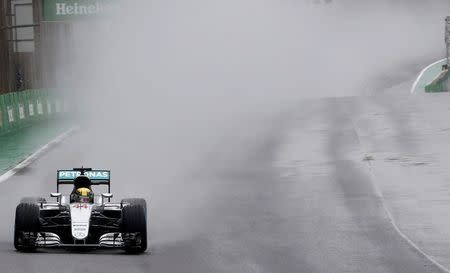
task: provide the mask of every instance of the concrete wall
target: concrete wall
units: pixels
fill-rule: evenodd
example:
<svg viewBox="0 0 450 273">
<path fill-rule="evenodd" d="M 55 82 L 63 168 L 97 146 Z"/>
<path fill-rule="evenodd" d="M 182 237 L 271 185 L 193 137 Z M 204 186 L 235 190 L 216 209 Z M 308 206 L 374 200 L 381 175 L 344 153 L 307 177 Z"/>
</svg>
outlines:
<svg viewBox="0 0 450 273">
<path fill-rule="evenodd" d="M 8 6 L 7 4 L 7 0 L 0 0 L 0 93 L 3 93 L 9 90 L 10 84 L 10 78 L 9 74 L 11 70 L 10 66 L 8 42 L 7 43 L 8 38 L 7 31 L 3 29 L 9 22 L 7 15 Z"/>
</svg>

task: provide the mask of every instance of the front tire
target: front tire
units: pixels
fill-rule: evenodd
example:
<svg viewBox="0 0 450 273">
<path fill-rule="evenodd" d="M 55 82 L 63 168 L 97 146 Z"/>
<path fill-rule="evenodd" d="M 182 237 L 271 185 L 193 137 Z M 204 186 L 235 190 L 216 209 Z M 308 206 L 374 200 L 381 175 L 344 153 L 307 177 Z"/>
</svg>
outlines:
<svg viewBox="0 0 450 273">
<path fill-rule="evenodd" d="M 141 205 L 127 205 L 122 210 L 122 214 L 121 225 L 122 237 L 124 241 L 125 247 L 125 251 L 128 253 L 132 253 L 136 254 L 145 252 L 147 248 L 147 222 L 145 208 Z"/>
<path fill-rule="evenodd" d="M 20 203 L 16 209 L 15 223 L 14 232 L 14 247 L 19 251 L 32 251 L 36 249 L 36 241 L 37 235 L 40 229 L 40 223 L 39 219 L 40 213 L 39 205 L 32 203 Z"/>
</svg>

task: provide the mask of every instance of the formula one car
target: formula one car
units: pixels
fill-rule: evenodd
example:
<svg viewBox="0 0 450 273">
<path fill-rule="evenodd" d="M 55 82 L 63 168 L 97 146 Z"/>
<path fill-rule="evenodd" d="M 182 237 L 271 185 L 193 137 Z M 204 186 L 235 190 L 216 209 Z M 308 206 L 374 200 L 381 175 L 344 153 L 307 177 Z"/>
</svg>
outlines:
<svg viewBox="0 0 450 273">
<path fill-rule="evenodd" d="M 145 199 L 134 198 L 130 199 L 124 199 L 119 203 L 110 203 L 109 201 L 113 196 L 110 191 L 110 170 L 93 170 L 89 168 L 75 168 L 71 170 L 57 170 L 57 193 L 51 193 L 51 197 L 56 198 L 56 202 L 48 202 L 43 198 L 23 198 L 16 209 L 14 236 L 14 246 L 18 251 L 29 252 L 41 248 L 59 247 L 64 248 L 74 248 L 78 247 L 91 248 L 120 248 L 129 253 L 143 253 L 147 247 L 147 222 L 146 215 L 147 211 Z M 92 189 L 93 185 L 104 185 L 108 186 L 108 192 L 98 196 L 93 193 Z M 64 195 L 59 191 L 60 185 L 72 185 L 73 189 L 70 195 Z"/>
</svg>

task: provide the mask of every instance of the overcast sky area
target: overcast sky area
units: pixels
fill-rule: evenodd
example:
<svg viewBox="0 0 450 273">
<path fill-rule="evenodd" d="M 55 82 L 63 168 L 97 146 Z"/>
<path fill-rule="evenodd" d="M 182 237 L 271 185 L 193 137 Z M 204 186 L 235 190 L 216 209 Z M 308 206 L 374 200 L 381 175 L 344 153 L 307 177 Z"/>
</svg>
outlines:
<svg viewBox="0 0 450 273">
<path fill-rule="evenodd" d="M 168 100 L 181 97 L 184 104 L 220 103 L 229 107 L 228 103 L 246 105 L 250 102 L 267 102 L 315 97 L 330 97 L 352 95 L 363 95 L 369 81 L 385 70 L 399 69 L 399 64 L 413 63 L 415 59 L 439 58 L 445 53 L 442 40 L 446 1 L 401 1 L 386 0 L 370 1 L 358 1 L 342 0 L 323 5 L 317 1 L 271 0 L 230 0 L 226 1 L 208 0 L 187 1 L 133 1 L 121 8 L 120 13 L 103 27 L 96 28 L 90 23 L 78 26 L 78 34 L 86 39 L 77 39 L 80 52 L 80 74 L 84 83 L 122 99 L 124 93 L 131 93 L 153 101 Z M 417 36 L 417 29 L 423 29 L 423 35 Z"/>
<path fill-rule="evenodd" d="M 108 119 L 113 121 L 122 120 L 128 124 L 141 124 L 156 118 L 155 122 L 161 121 L 159 117 L 167 116 L 196 117 L 214 116 L 215 112 L 238 115 L 258 107 L 276 109 L 284 107 L 284 103 L 307 98 L 365 95 L 378 77 L 443 57 L 444 53 L 443 34 L 443 21 L 446 15 L 448 3 L 444 0 L 426 1 L 397 1 L 391 0 L 361 1 L 341 0 L 326 4 L 315 1 L 271 0 L 201 0 L 183 1 L 166 0 L 162 1 L 132 1 L 123 6 L 115 16 L 95 26 L 90 22 L 79 23 L 75 29 L 76 37 L 74 41 L 77 52 L 75 76 L 82 89 L 89 89 L 89 97 L 98 96 L 102 103 L 88 106 L 94 116 L 104 119 L 103 111 L 108 111 Z M 138 116 L 144 119 L 137 121 Z M 137 122 L 126 122 L 131 119 Z"/>
</svg>

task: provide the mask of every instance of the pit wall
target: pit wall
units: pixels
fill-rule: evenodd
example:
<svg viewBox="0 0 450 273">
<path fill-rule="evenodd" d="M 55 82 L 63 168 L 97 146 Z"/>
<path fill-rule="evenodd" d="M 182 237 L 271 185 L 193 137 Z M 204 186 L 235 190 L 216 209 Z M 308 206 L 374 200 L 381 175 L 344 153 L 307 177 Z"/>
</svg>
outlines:
<svg viewBox="0 0 450 273">
<path fill-rule="evenodd" d="M 69 104 L 63 99 L 63 95 L 55 90 L 49 90 L 39 89 L 37 90 L 28 90 L 0 95 L 0 135 L 12 132 L 32 125 L 42 121 L 48 120 L 62 116 L 69 111 Z"/>
</svg>

